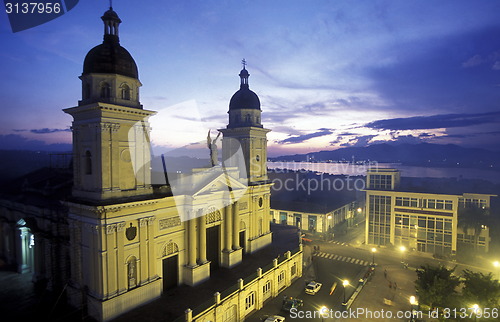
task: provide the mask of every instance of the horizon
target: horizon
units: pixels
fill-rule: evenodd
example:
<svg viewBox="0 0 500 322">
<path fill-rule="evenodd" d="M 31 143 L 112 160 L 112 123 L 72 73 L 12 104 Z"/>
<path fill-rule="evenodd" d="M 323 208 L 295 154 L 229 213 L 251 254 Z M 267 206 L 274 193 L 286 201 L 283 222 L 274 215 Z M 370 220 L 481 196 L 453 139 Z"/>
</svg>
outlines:
<svg viewBox="0 0 500 322">
<path fill-rule="evenodd" d="M 494 1 L 390 2 L 383 1 L 337 2 L 321 1 L 305 4 L 298 1 L 282 1 L 157 3 L 143 6 L 124 0 L 112 4 L 123 22 L 120 26 L 120 41 L 136 61 L 142 86 L 141 99 L 144 109 L 159 111 L 151 119 L 153 148 L 160 146 L 164 150 L 178 149 L 205 140 L 207 130 L 225 128 L 229 101 L 238 88 L 242 59 L 246 58 L 250 88 L 261 98 L 262 124 L 273 131 L 268 134 L 269 157 L 335 150 L 344 147 L 360 147 L 383 143 L 423 143 L 446 144 L 500 151 L 499 131 L 500 119 L 500 46 L 494 41 L 500 34 L 499 3 Z M 28 30 L 12 33 L 5 13 L 0 20 L 0 37 L 5 46 L 0 65 L 6 76 L 2 81 L 4 116 L 0 122 L 0 149 L 11 146 L 30 150 L 54 148 L 53 144 L 71 144 L 71 118 L 61 110 L 76 105 L 81 96 L 80 76 L 86 52 L 102 42 L 102 14 L 108 9 L 106 1 L 91 0 L 79 3 L 73 9 L 57 19 Z"/>
</svg>

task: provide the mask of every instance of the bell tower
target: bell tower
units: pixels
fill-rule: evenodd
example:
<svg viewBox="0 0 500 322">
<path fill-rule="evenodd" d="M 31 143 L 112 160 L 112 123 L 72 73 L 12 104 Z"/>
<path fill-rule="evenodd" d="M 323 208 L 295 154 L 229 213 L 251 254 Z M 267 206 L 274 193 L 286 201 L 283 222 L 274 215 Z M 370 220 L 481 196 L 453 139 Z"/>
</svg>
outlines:
<svg viewBox="0 0 500 322">
<path fill-rule="evenodd" d="M 128 51 L 119 44 L 119 26 L 121 21 L 116 12 L 110 7 L 101 18 L 104 24 L 104 42 L 90 50 L 84 60 L 83 72 L 80 78 L 82 82 L 82 98 L 76 107 L 68 108 L 63 111 L 73 116 L 72 130 L 73 130 L 74 177 L 73 196 L 84 199 L 101 200 L 146 195 L 152 193 L 150 173 L 150 129 L 148 118 L 156 112 L 145 110 L 139 101 L 139 89 L 142 84 L 139 81 L 137 65 Z"/>
<path fill-rule="evenodd" d="M 230 162 L 232 156 L 241 147 L 245 160 L 247 175 L 249 183 L 255 183 L 267 181 L 267 141 L 266 134 L 271 131 L 262 127 L 261 120 L 261 114 L 260 101 L 257 95 L 249 89 L 248 79 L 250 75 L 246 68 L 246 61 L 242 60 L 243 68 L 240 72 L 240 89 L 232 96 L 229 106 L 229 122 L 226 129 L 222 129 L 224 136 L 222 147 L 223 153 L 223 160 Z M 225 166 L 236 166 L 226 162 Z"/>
</svg>

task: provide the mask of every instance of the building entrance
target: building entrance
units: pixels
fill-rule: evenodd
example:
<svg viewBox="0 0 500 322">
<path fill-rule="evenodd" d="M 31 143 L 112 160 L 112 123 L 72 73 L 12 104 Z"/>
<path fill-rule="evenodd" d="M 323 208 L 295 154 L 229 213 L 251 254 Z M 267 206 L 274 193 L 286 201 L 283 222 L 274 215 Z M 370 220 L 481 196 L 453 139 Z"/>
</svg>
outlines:
<svg viewBox="0 0 500 322">
<path fill-rule="evenodd" d="M 178 284 L 178 255 L 174 255 L 163 259 L 163 289 L 165 290 L 173 288 L 177 286 Z"/>
</svg>

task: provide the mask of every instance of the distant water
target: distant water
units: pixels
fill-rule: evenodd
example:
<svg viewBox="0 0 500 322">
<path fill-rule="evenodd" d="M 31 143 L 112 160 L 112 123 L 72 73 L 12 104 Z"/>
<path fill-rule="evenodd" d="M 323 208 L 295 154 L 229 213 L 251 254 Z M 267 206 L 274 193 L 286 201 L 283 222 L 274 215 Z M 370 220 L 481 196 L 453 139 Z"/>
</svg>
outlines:
<svg viewBox="0 0 500 322">
<path fill-rule="evenodd" d="M 301 169 L 310 171 L 319 172 L 337 175 L 350 175 L 348 176 L 366 175 L 366 170 L 371 167 L 388 168 L 400 169 L 402 177 L 419 177 L 442 178 L 455 178 L 478 179 L 483 179 L 495 183 L 500 183 L 500 171 L 487 170 L 467 168 L 444 168 L 430 167 L 408 166 L 395 163 L 368 163 L 362 164 L 340 163 L 322 163 L 300 162 L 268 162 L 268 168 L 273 169 L 302 170 Z"/>
</svg>

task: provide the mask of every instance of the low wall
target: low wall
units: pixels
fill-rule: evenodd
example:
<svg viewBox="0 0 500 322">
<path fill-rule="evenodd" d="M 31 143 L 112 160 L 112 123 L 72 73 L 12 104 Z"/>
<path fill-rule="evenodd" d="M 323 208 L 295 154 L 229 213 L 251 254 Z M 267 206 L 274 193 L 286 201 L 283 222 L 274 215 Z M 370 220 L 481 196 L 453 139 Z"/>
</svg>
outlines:
<svg viewBox="0 0 500 322">
<path fill-rule="evenodd" d="M 199 307 L 192 310 L 187 308 L 184 316 L 174 321 L 184 321 L 188 322 L 195 321 L 242 321 L 250 314 L 257 310 L 261 309 L 266 301 L 277 296 L 280 292 L 288 287 L 294 280 L 302 275 L 302 269 L 303 257 L 302 244 L 297 249 L 287 252 L 282 256 L 273 260 L 273 262 L 262 268 L 258 268 L 255 273 L 243 279 L 239 279 L 237 283 L 231 287 L 221 292 L 216 292 L 213 297 Z"/>
</svg>

